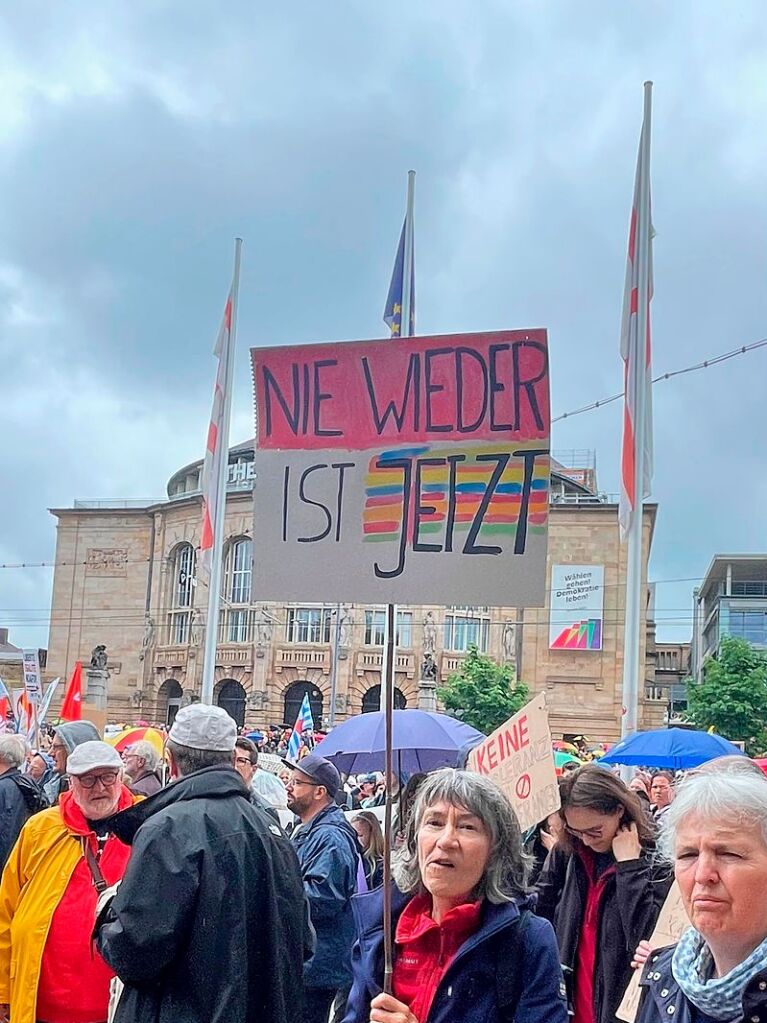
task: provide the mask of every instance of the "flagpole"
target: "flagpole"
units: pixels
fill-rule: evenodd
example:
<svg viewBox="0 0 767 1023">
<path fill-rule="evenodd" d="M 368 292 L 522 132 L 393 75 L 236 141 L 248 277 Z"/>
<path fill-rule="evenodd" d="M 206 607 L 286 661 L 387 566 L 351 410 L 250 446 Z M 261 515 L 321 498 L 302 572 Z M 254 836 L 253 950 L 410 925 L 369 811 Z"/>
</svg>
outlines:
<svg viewBox="0 0 767 1023">
<path fill-rule="evenodd" d="M 643 500 L 644 492 L 646 413 L 646 378 L 645 365 L 649 307 L 650 194 L 650 149 L 652 82 L 644 82 L 644 118 L 642 127 L 636 254 L 638 259 L 636 371 L 633 375 L 632 388 L 635 414 L 634 435 L 634 507 L 632 511 L 628 537 L 624 636 L 623 686 L 622 691 L 623 709 L 621 738 L 638 731 L 639 678 L 644 675 L 640 661 L 641 643 L 642 597 Z"/>
<path fill-rule="evenodd" d="M 229 438 L 236 342 L 238 300 L 242 239 L 238 237 L 235 241 L 234 273 L 232 289 L 232 307 L 230 336 L 226 351 L 226 367 L 222 423 L 221 454 L 219 461 L 219 475 L 214 516 L 214 537 L 208 586 L 208 604 L 205 637 L 201 702 L 212 706 L 214 685 L 221 584 L 221 575 L 224 533 L 224 523 L 228 466 Z"/>
<path fill-rule="evenodd" d="M 384 899 L 383 912 L 384 934 L 384 976 L 383 991 L 388 994 L 392 994 L 393 964 L 391 901 L 391 854 L 394 837 L 392 833 L 393 799 L 393 741 L 394 673 L 396 637 L 397 606 L 390 602 L 386 609 L 382 705 L 385 715 L 385 752 L 386 794 L 384 828 Z M 409 170 L 408 176 L 407 204 L 403 266 L 402 299 L 400 337 L 413 335 L 411 318 L 414 239 L 414 207 L 415 171 Z"/>
</svg>

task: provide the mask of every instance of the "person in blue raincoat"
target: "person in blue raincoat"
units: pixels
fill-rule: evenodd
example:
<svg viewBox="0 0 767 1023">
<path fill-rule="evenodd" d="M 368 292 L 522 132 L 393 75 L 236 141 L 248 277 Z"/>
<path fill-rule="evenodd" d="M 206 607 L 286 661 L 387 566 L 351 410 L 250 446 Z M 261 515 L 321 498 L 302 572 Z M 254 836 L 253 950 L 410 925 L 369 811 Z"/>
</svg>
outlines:
<svg viewBox="0 0 767 1023">
<path fill-rule="evenodd" d="M 532 914 L 527 881 L 530 860 L 523 851 L 520 830 L 509 801 L 492 782 L 476 773 L 446 769 L 430 774 L 419 789 L 407 826 L 404 844 L 394 855 L 393 870 L 396 886 L 392 895 L 394 954 L 393 995 L 383 994 L 383 888 L 352 899 L 357 932 L 353 958 L 353 983 L 343 1023 L 566 1023 L 568 1017 L 560 960 L 552 925 Z"/>
</svg>

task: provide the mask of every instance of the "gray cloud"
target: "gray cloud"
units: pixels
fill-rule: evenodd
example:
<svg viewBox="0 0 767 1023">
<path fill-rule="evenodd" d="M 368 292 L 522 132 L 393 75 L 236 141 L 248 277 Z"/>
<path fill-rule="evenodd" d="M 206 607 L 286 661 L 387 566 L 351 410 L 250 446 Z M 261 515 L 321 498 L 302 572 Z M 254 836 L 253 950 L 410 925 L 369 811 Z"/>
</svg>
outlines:
<svg viewBox="0 0 767 1023">
<path fill-rule="evenodd" d="M 175 468 L 201 455 L 213 376 L 211 349 L 231 271 L 232 237 L 245 237 L 234 441 L 251 433 L 247 345 L 382 335 L 381 313 L 403 211 L 406 169 L 418 170 L 416 223 L 420 332 L 542 325 L 550 329 L 555 413 L 621 389 L 617 346 L 627 227 L 641 114 L 641 82 L 656 80 L 653 156 L 656 290 L 654 328 L 656 370 L 672 369 L 764 335 L 766 198 L 762 180 L 766 156 L 765 26 L 761 4 L 591 2 L 575 6 L 533 2 L 313 3 L 304 0 L 283 8 L 233 2 L 227 5 L 134 2 L 15 5 L 0 31 L 0 188 L 0 356 L 4 377 L 0 559 L 7 561 L 50 559 L 55 527 L 45 508 L 83 496 L 157 497 Z M 651 572 L 661 580 L 700 576 L 716 550 L 761 550 L 763 352 L 656 388 L 656 498 L 660 506 Z M 12 621 L 17 641 L 45 643 L 49 582 L 42 569 L 0 572 L 0 620 Z M 617 491 L 620 409 L 618 405 L 556 425 L 555 448 L 596 448 L 602 488 Z M 689 632 L 690 581 L 658 588 L 660 634 L 682 638 Z M 22 630 L 20 608 L 39 608 L 34 625 Z"/>
</svg>

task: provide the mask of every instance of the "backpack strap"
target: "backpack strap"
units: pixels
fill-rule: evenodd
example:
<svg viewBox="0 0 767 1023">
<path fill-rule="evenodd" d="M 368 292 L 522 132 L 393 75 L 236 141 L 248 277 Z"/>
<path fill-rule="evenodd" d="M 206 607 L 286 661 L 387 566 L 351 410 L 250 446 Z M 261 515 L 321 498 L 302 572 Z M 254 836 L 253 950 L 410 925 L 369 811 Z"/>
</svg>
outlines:
<svg viewBox="0 0 767 1023">
<path fill-rule="evenodd" d="M 514 925 L 503 934 L 499 943 L 496 966 L 496 987 L 500 1021 L 504 1023 L 514 1023 L 517 1008 L 521 994 L 523 981 L 522 972 L 524 938 L 532 915 L 531 910 L 523 909 Z"/>
</svg>

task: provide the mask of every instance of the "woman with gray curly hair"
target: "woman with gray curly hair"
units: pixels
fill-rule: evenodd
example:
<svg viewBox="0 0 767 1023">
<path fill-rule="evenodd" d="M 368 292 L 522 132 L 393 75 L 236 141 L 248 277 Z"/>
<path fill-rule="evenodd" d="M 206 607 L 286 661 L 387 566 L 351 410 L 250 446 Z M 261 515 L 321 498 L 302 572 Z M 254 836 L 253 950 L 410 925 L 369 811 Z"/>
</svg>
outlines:
<svg viewBox="0 0 767 1023">
<path fill-rule="evenodd" d="M 392 922 L 394 945 L 393 995 L 383 994 L 383 888 L 352 899 L 357 935 L 353 958 L 354 977 L 344 1023 L 544 1023 L 566 1023 L 567 1014 L 556 942 L 551 924 L 532 915 L 529 909 L 528 864 L 516 818 L 508 800 L 491 781 L 471 772 L 443 769 L 428 775 L 418 792 L 402 846 L 394 855 L 393 872 L 396 887 L 392 895 Z"/>
<path fill-rule="evenodd" d="M 677 1023 L 710 1023 L 714 1021 L 763 1023 L 767 1018 L 767 785 L 763 777 L 739 769 L 695 773 L 678 785 L 676 797 L 663 818 L 658 851 L 673 863 L 683 902 L 692 926 L 676 945 L 651 954 L 641 984 L 643 992 L 637 1023 L 655 1023 L 672 1019 Z"/>
</svg>

